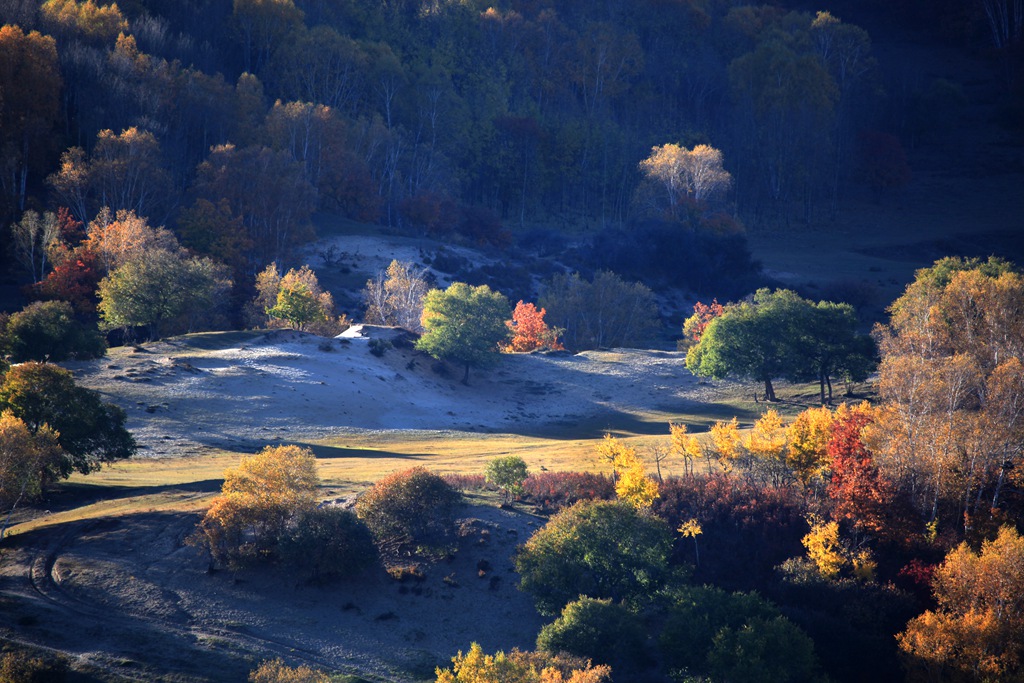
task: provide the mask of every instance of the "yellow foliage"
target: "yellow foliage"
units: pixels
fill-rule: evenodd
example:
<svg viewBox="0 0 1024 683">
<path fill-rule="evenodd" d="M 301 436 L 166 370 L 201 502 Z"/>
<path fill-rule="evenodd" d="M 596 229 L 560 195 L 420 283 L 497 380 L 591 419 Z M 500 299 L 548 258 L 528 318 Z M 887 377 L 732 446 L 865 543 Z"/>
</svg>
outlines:
<svg viewBox="0 0 1024 683">
<path fill-rule="evenodd" d="M 611 678 L 611 669 L 607 666 L 592 666 L 589 661 L 562 655 L 552 656 L 541 652 L 534 653 L 515 650 L 507 654 L 500 651 L 494 655 L 485 654 L 479 644 L 473 643 L 468 653 L 459 652 L 452 660 L 452 669 L 436 669 L 437 683 L 608 683 Z"/>
<path fill-rule="evenodd" d="M 677 530 L 682 535 L 685 537 L 695 537 L 702 534 L 702 528 L 699 523 L 695 518 L 692 518 L 681 525 Z"/>
<path fill-rule="evenodd" d="M 710 430 L 714 451 L 726 472 L 731 469 L 731 463 L 737 460 L 741 455 L 741 441 L 739 433 L 738 421 L 735 417 L 729 422 L 717 421 Z"/>
<path fill-rule="evenodd" d="M 747 439 L 746 446 L 750 453 L 762 459 L 780 461 L 784 459 L 787 443 L 787 435 L 778 412 L 773 409 L 769 409 L 764 414 L 754 425 Z"/>
<path fill-rule="evenodd" d="M 693 472 L 693 461 L 694 461 L 704 456 L 704 447 L 698 438 L 692 435 L 688 434 L 686 424 L 680 424 L 670 423 L 670 431 L 671 447 L 673 452 L 684 459 L 688 472 Z"/>
<path fill-rule="evenodd" d="M 803 410 L 787 428 L 788 449 L 787 454 L 787 462 L 805 486 L 814 478 L 822 475 L 827 470 L 828 464 L 827 445 L 830 439 L 832 426 L 836 420 L 833 412 L 825 406 Z"/>
<path fill-rule="evenodd" d="M 865 582 L 873 582 L 877 568 L 877 561 L 875 561 L 870 551 L 866 549 L 862 549 L 854 554 L 851 559 L 853 574 L 856 579 Z"/>
<path fill-rule="evenodd" d="M 802 543 L 807 551 L 808 557 L 815 565 L 822 576 L 829 579 L 836 578 L 843 567 L 848 561 L 839 540 L 839 534 L 838 523 L 834 521 L 828 522 L 812 519 L 810 532 L 802 538 Z"/>
<path fill-rule="evenodd" d="M 321 671 L 302 665 L 295 667 L 289 667 L 282 660 L 278 659 L 265 661 L 249 674 L 249 683 L 330 683 L 330 677 Z"/>
<path fill-rule="evenodd" d="M 648 509 L 658 496 L 658 484 L 647 476 L 642 460 L 634 448 L 623 443 L 606 433 L 604 440 L 597 447 L 599 457 L 611 462 L 616 476 L 616 493 L 619 498 L 638 509 Z"/>
</svg>

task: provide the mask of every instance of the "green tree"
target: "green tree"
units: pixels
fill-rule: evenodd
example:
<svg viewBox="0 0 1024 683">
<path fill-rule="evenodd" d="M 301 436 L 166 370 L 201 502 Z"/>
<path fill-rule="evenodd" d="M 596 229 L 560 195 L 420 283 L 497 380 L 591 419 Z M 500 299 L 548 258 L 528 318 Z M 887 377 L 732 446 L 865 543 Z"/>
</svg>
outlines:
<svg viewBox="0 0 1024 683">
<path fill-rule="evenodd" d="M 653 292 L 641 283 L 628 283 L 611 271 L 601 271 L 590 281 L 584 280 L 578 273 L 557 275 L 549 282 L 540 304 L 546 309 L 552 325 L 564 329 L 563 342 L 571 350 L 622 347 L 636 347 L 644 343 L 658 327 L 658 312 Z"/>
<path fill-rule="evenodd" d="M 60 446 L 70 457 L 65 469 L 60 472 L 60 476 L 68 476 L 72 469 L 85 473 L 98 469 L 102 463 L 129 457 L 135 453 L 137 446 L 134 439 L 124 426 L 126 415 L 122 409 L 112 404 L 102 402 L 97 392 L 77 386 L 70 372 L 53 365 L 30 361 L 13 367 L 7 372 L 0 387 L 0 410 L 10 410 L 12 414 L 24 422 L 32 433 L 37 434 L 47 426 L 56 432 Z"/>
<path fill-rule="evenodd" d="M 309 580 L 316 582 L 353 576 L 373 565 L 377 558 L 377 552 L 371 532 L 354 512 L 334 506 L 326 506 L 308 510 L 299 516 L 294 528 L 287 531 L 279 541 L 279 551 L 284 564 L 297 571 Z"/>
<path fill-rule="evenodd" d="M 436 358 L 463 364 L 465 368 L 463 383 L 468 384 L 470 367 L 490 364 L 499 357 L 499 344 L 508 338 L 508 330 L 504 322 L 510 317 L 510 306 L 505 296 L 484 285 L 473 287 L 461 282 L 455 282 L 445 290 L 430 290 L 424 300 L 422 323 L 425 331 L 417 343 L 417 348 Z"/>
<path fill-rule="evenodd" d="M 64 452 L 60 449 L 56 435 L 46 424 L 33 434 L 25 423 L 6 409 L 0 416 L 0 511 L 7 510 L 6 518 L 0 526 L 1 541 L 10 522 L 10 517 L 21 502 L 31 500 L 39 496 L 47 484 L 69 470 Z"/>
<path fill-rule="evenodd" d="M 296 328 L 301 331 L 306 324 L 320 320 L 324 320 L 326 316 L 322 310 L 315 295 L 305 283 L 299 282 L 283 284 L 277 295 L 277 300 L 275 305 L 266 311 L 271 317 L 286 320 Z"/>
<path fill-rule="evenodd" d="M 148 327 L 150 339 L 160 339 L 169 322 L 179 331 L 191 331 L 221 308 L 231 284 L 224 267 L 206 258 L 192 258 L 161 249 L 133 258 L 114 270 L 99 283 L 99 308 L 102 329 Z"/>
<path fill-rule="evenodd" d="M 564 606 L 559 617 L 553 622 L 543 627 L 537 636 L 537 650 L 552 653 L 565 653 L 610 666 L 617 676 L 625 678 L 647 666 L 650 660 L 645 647 L 645 628 L 640 618 L 624 606 L 609 599 L 595 599 L 582 596 Z"/>
<path fill-rule="evenodd" d="M 673 535 L 664 521 L 641 513 L 628 504 L 600 501 L 582 501 L 557 514 L 520 549 L 515 558 L 516 571 L 521 575 L 521 589 L 533 595 L 540 611 L 545 614 L 556 614 L 569 602 L 579 596 L 625 600 L 641 598 L 658 589 L 666 579 Z"/>
<path fill-rule="evenodd" d="M 523 493 L 523 483 L 529 475 L 526 462 L 520 456 L 510 455 L 490 460 L 485 469 L 485 478 L 487 482 L 496 486 L 503 491 L 503 504 L 511 503 L 517 497 Z"/>
<path fill-rule="evenodd" d="M 64 301 L 34 302 L 24 309 L 10 316 L 5 330 L 1 330 L 0 344 L 13 362 L 18 363 L 30 360 L 60 362 L 73 358 L 84 359 L 102 357 L 107 349 L 104 339 L 94 327 L 87 327 L 75 319 L 72 305 Z"/>
<path fill-rule="evenodd" d="M 751 683 L 787 683 L 808 682 L 818 680 L 816 672 L 817 664 L 812 640 L 807 634 L 789 620 L 780 615 L 772 619 L 752 618 L 738 628 L 726 626 L 715 635 L 713 647 L 708 655 L 709 669 L 715 680 L 740 681 Z"/>
</svg>

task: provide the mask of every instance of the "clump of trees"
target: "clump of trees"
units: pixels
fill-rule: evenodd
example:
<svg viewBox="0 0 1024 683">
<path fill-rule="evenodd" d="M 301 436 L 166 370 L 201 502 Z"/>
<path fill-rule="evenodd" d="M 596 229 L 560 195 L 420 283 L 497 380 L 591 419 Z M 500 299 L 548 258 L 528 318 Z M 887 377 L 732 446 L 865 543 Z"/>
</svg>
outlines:
<svg viewBox="0 0 1024 683">
<path fill-rule="evenodd" d="M 541 303 L 552 322 L 563 332 L 563 343 L 573 351 L 599 348 L 638 347 L 649 341 L 658 327 L 658 315 L 653 293 L 649 288 L 639 283 L 628 283 L 612 272 L 602 271 L 588 281 L 577 273 L 556 275 L 547 285 Z"/>
<path fill-rule="evenodd" d="M 467 653 L 459 652 L 452 660 L 452 667 L 448 669 L 437 669 L 437 683 L 475 683 L 491 680 L 513 680 L 525 683 L 608 683 L 611 679 L 611 669 L 607 666 L 592 666 L 589 661 L 563 654 L 553 654 L 545 652 L 525 652 L 514 650 L 507 654 L 501 651 L 493 655 L 487 655 L 479 644 L 473 643 Z"/>
<path fill-rule="evenodd" d="M 424 300 L 429 290 L 426 273 L 410 263 L 393 260 L 385 271 L 378 272 L 374 279 L 368 280 L 363 292 L 363 297 L 367 307 L 364 317 L 365 322 L 371 324 L 397 326 L 413 332 L 423 332 L 422 318 L 424 307 Z"/>
<path fill-rule="evenodd" d="M 501 344 L 508 338 L 508 330 L 504 322 L 509 318 L 509 307 L 507 299 L 501 293 L 492 291 L 486 284 L 475 287 L 456 281 L 445 290 L 434 289 L 427 293 L 423 303 L 422 325 L 425 331 L 416 344 L 417 348 L 436 358 L 457 363 L 465 367 L 463 383 L 468 384 L 470 368 L 489 365 L 497 359 Z"/>
</svg>

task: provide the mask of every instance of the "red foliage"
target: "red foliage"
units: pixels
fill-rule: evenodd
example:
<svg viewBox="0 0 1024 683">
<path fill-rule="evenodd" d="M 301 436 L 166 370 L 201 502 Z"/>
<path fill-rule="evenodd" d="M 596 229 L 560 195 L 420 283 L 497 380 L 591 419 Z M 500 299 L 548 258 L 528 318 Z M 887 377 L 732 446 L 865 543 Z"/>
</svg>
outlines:
<svg viewBox="0 0 1024 683">
<path fill-rule="evenodd" d="M 464 492 L 472 490 L 485 490 L 487 486 L 484 475 L 473 475 L 454 473 L 442 475 L 442 479 L 450 486 L 455 489 Z"/>
<path fill-rule="evenodd" d="M 513 335 L 507 349 L 512 352 L 528 352 L 543 348 L 555 350 L 565 349 L 543 319 L 547 311 L 543 307 L 538 311 L 533 303 L 525 303 L 521 299 L 517 304 L 511 320 L 505 322 Z"/>
<path fill-rule="evenodd" d="M 747 479 L 717 473 L 711 475 L 666 479 L 660 488 L 660 494 L 653 506 L 653 513 L 667 520 L 674 529 L 690 519 L 696 519 L 701 526 L 701 564 L 697 571 L 701 580 L 714 579 L 717 584 L 740 589 L 760 588 L 773 576 L 773 568 L 785 560 L 802 552 L 800 540 L 808 528 L 804 520 L 805 504 L 799 490 L 791 487 L 763 487 Z"/>
<path fill-rule="evenodd" d="M 554 512 L 570 506 L 581 500 L 612 500 L 615 496 L 615 488 L 612 478 L 604 475 L 582 472 L 544 472 L 530 475 L 524 482 L 524 497 L 530 500 L 538 508 L 546 512 Z"/>
<path fill-rule="evenodd" d="M 77 313 L 85 315 L 95 315 L 97 302 L 96 293 L 102 274 L 98 266 L 98 257 L 95 252 L 83 245 L 76 249 L 41 282 L 34 286 L 34 296 L 41 300 L 62 300 L 70 302 Z"/>
<path fill-rule="evenodd" d="M 932 581 L 936 569 L 936 565 L 925 562 L 915 557 L 898 571 L 897 577 L 900 582 L 920 596 L 929 596 L 931 592 Z"/>
<path fill-rule="evenodd" d="M 724 307 L 715 298 L 710 305 L 704 304 L 699 301 L 694 305 L 694 316 L 696 316 L 695 322 L 690 326 L 689 331 L 694 342 L 699 342 L 704 331 L 713 319 L 722 315 L 724 311 Z"/>
<path fill-rule="evenodd" d="M 57 219 L 60 236 L 61 241 L 72 247 L 78 246 L 86 237 L 86 233 L 83 223 L 75 219 L 71 214 L 69 209 L 65 207 L 59 207 L 57 214 Z"/>
<path fill-rule="evenodd" d="M 831 476 L 826 492 L 832 504 L 832 518 L 838 521 L 850 523 L 855 530 L 880 535 L 887 532 L 887 517 L 886 508 L 896 495 L 895 490 L 880 474 L 871 452 L 864 444 L 861 438 L 861 431 L 870 421 L 870 417 L 863 413 L 853 412 L 833 424 L 831 438 L 826 448 L 830 461 Z"/>
</svg>

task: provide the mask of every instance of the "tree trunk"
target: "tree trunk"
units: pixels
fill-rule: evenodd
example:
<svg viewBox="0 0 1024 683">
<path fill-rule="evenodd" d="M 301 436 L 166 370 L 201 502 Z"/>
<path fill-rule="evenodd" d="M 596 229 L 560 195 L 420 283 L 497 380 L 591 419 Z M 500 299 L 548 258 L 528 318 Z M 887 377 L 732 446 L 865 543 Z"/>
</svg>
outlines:
<svg viewBox="0 0 1024 683">
<path fill-rule="evenodd" d="M 470 364 L 466 362 L 464 376 L 462 382 L 465 385 L 469 386 L 469 380 Z"/>
<path fill-rule="evenodd" d="M 774 402 L 777 400 L 772 383 L 770 378 L 765 378 L 765 400 L 769 402 Z"/>
</svg>

